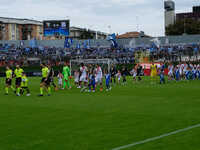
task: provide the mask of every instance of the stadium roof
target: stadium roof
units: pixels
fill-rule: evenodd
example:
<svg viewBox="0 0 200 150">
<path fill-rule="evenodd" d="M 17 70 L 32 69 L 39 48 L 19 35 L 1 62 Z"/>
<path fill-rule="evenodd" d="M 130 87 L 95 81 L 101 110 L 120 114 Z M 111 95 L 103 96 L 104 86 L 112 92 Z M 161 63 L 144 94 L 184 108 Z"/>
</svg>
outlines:
<svg viewBox="0 0 200 150">
<path fill-rule="evenodd" d="M 89 31 L 93 33 L 96 33 L 97 32 L 98 34 L 107 35 L 107 33 L 99 31 L 92 30 L 90 29 L 83 28 L 72 26 L 70 27 L 70 31 Z"/>
<path fill-rule="evenodd" d="M 124 39 L 133 38 L 146 37 L 151 37 L 145 34 L 143 33 L 145 32 L 127 32 L 127 33 L 119 35 L 117 35 L 117 38 L 120 39 Z"/>
<path fill-rule="evenodd" d="M 12 18 L 0 17 L 0 22 L 8 24 L 23 24 L 21 25 L 26 24 L 41 25 L 42 25 L 44 24 L 40 21 L 29 19 L 14 18 Z"/>
</svg>

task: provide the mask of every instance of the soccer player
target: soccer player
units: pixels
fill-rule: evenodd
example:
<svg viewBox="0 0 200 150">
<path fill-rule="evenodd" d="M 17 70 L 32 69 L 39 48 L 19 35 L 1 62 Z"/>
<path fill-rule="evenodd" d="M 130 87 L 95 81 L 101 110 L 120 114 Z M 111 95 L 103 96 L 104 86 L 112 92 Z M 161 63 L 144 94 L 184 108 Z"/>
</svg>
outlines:
<svg viewBox="0 0 200 150">
<path fill-rule="evenodd" d="M 96 75 L 96 79 L 94 80 L 96 80 L 96 84 L 99 84 L 100 86 L 100 91 L 103 91 L 103 87 L 102 82 L 103 75 L 101 67 L 97 64 L 95 71 Z"/>
<path fill-rule="evenodd" d="M 16 84 L 15 82 L 16 86 L 16 95 L 19 96 L 20 96 L 21 85 L 22 77 L 22 73 L 25 71 L 21 68 L 20 67 L 19 65 L 16 65 L 16 68 L 14 72 L 16 79 Z"/>
<path fill-rule="evenodd" d="M 175 69 L 175 73 L 176 81 L 179 81 L 180 79 L 180 71 L 178 67 L 178 65 Z"/>
<path fill-rule="evenodd" d="M 197 72 L 198 72 L 195 64 L 192 70 L 192 78 L 194 81 L 197 77 Z"/>
<path fill-rule="evenodd" d="M 5 88 L 5 95 L 8 95 L 9 91 L 9 88 L 11 88 L 14 92 L 15 90 L 12 85 L 12 77 L 13 73 L 11 69 L 7 66 L 6 69 L 6 78 L 5 85 L 6 83 Z"/>
<path fill-rule="evenodd" d="M 74 81 L 76 86 L 78 87 L 79 83 L 79 74 L 80 76 L 79 71 L 76 70 L 74 73 Z"/>
<path fill-rule="evenodd" d="M 168 67 L 169 72 L 168 73 L 168 79 L 169 81 L 173 80 L 174 74 L 173 72 L 174 68 L 174 67 L 171 63 Z"/>
<path fill-rule="evenodd" d="M 107 91 L 111 90 L 110 83 L 111 76 L 106 70 L 105 74 L 106 86 L 107 89 L 105 90 Z"/>
<path fill-rule="evenodd" d="M 162 66 L 160 69 L 160 84 L 165 84 L 164 69 Z"/>
<path fill-rule="evenodd" d="M 141 81 L 143 79 L 141 77 L 143 68 L 142 67 L 139 63 L 136 67 L 137 67 L 137 71 L 138 81 Z"/>
<path fill-rule="evenodd" d="M 133 78 L 133 83 L 135 81 L 136 83 L 136 80 L 137 72 L 135 68 L 134 68 L 130 71 L 130 75 L 131 74 Z"/>
<path fill-rule="evenodd" d="M 87 74 L 88 70 L 86 66 L 82 63 L 81 62 L 80 70 L 80 74 L 79 87 L 77 88 L 81 88 L 81 86 L 83 91 L 84 90 L 85 90 L 87 86 L 88 81 L 87 80 Z M 84 81 L 84 85 L 82 88 L 82 81 L 83 83 Z"/>
<path fill-rule="evenodd" d="M 121 73 L 119 69 L 118 72 L 116 75 L 116 76 L 118 80 L 117 79 L 119 85 L 120 83 L 121 77 Z"/>
<path fill-rule="evenodd" d="M 40 85 L 40 95 L 38 96 L 43 96 L 44 92 L 44 88 L 47 88 L 48 91 L 48 95 L 49 97 L 51 93 L 50 80 L 48 79 L 49 71 L 48 67 L 43 63 L 41 64 L 42 70 L 42 79 Z"/>
<path fill-rule="evenodd" d="M 59 72 L 57 77 L 58 79 L 58 85 L 59 89 L 62 89 L 63 87 L 63 77 L 62 73 Z"/>
<path fill-rule="evenodd" d="M 30 91 L 28 87 L 28 79 L 25 73 L 23 71 L 22 76 L 21 88 L 21 92 L 19 92 L 23 95 L 25 89 L 27 93 L 26 96 L 30 96 Z"/>
<path fill-rule="evenodd" d="M 54 82 L 54 70 L 52 66 L 50 65 L 52 64 L 48 64 L 49 74 L 48 73 L 48 78 L 50 81 L 50 86 L 52 84 L 55 90 L 59 90 L 58 89 L 55 83 Z"/>
<path fill-rule="evenodd" d="M 71 72 L 69 67 L 69 63 L 67 62 L 65 62 L 63 69 L 63 73 L 62 71 L 64 79 L 63 90 L 66 88 L 66 84 L 69 90 L 70 88 L 71 90 L 71 85 L 69 80 L 71 79 Z"/>
<path fill-rule="evenodd" d="M 127 71 L 125 67 L 123 67 L 122 72 L 123 84 L 124 85 L 125 85 L 127 80 L 126 79 Z"/>
<path fill-rule="evenodd" d="M 191 67 L 188 67 L 186 73 L 186 78 L 187 80 L 191 80 L 192 76 L 192 72 Z"/>
<path fill-rule="evenodd" d="M 156 80 L 157 72 L 157 65 L 153 63 L 152 62 L 151 69 L 151 77 L 152 83 Z"/>
<path fill-rule="evenodd" d="M 200 66 L 198 64 L 198 72 L 197 70 L 198 74 L 198 76 L 197 74 L 199 81 L 200 79 Z"/>
<path fill-rule="evenodd" d="M 184 75 L 183 70 L 184 66 L 181 62 L 179 65 L 180 78 L 182 81 L 183 79 L 183 73 Z"/>
<path fill-rule="evenodd" d="M 185 75 L 183 75 L 185 78 L 186 80 L 186 74 L 188 70 L 188 64 L 186 62 L 183 67 L 183 74 Z"/>
<path fill-rule="evenodd" d="M 95 83 L 96 85 L 95 80 L 95 75 L 93 71 L 91 70 L 90 69 L 89 78 L 89 85 L 88 83 L 89 92 L 91 92 L 91 86 L 93 88 L 93 92 L 95 92 L 95 85 L 96 87 Z"/>
</svg>

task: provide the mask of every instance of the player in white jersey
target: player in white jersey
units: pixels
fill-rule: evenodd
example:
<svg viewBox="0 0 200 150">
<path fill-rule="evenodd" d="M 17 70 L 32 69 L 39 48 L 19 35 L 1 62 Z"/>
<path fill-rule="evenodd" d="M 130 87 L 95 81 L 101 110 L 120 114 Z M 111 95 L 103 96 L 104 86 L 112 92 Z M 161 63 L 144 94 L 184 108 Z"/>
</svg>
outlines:
<svg viewBox="0 0 200 150">
<path fill-rule="evenodd" d="M 190 64 L 189 67 L 193 70 L 194 69 L 194 65 L 192 64 Z"/>
<path fill-rule="evenodd" d="M 103 75 L 101 67 L 98 65 L 97 64 L 95 71 L 96 74 L 95 79 L 97 86 L 99 83 L 100 87 L 100 91 L 104 90 L 103 89 L 102 82 Z"/>
<path fill-rule="evenodd" d="M 197 65 L 197 74 L 199 81 L 200 79 L 200 65 Z"/>
<path fill-rule="evenodd" d="M 136 82 L 137 72 L 135 68 L 133 68 L 130 72 L 131 76 L 132 74 L 133 80 L 134 81 Z"/>
<path fill-rule="evenodd" d="M 63 77 L 62 73 L 59 72 L 57 77 L 58 79 L 58 85 L 59 89 L 62 89 L 63 85 Z"/>
<path fill-rule="evenodd" d="M 186 80 L 186 74 L 188 70 L 188 66 L 185 62 L 183 70 L 183 74 L 184 74 Z"/>
<path fill-rule="evenodd" d="M 116 75 L 118 83 L 119 85 L 120 83 L 121 77 L 121 73 L 118 69 L 118 73 Z"/>
<path fill-rule="evenodd" d="M 88 71 L 86 66 L 82 63 L 81 64 L 80 70 L 80 74 L 79 87 L 77 88 L 81 88 L 82 84 L 82 81 L 84 83 L 84 87 L 82 88 L 86 88 L 87 86 L 87 81 L 88 83 L 87 78 L 87 73 Z"/>
<path fill-rule="evenodd" d="M 168 73 L 168 80 L 172 80 L 173 79 L 173 75 L 174 71 L 173 73 L 174 67 L 171 63 L 168 67 L 169 72 Z"/>
<path fill-rule="evenodd" d="M 80 75 L 79 71 L 76 70 L 74 73 L 74 81 L 76 86 L 78 87 L 79 83 L 79 75 Z"/>
<path fill-rule="evenodd" d="M 180 74 L 182 81 L 184 78 L 184 64 L 182 64 L 184 63 L 180 64 Z"/>
</svg>

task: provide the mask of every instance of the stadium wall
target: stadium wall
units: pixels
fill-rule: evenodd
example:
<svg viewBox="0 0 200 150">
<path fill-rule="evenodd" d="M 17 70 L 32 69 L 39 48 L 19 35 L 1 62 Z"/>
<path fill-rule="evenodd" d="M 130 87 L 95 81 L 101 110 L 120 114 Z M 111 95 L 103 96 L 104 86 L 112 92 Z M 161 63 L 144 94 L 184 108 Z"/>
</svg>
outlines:
<svg viewBox="0 0 200 150">
<path fill-rule="evenodd" d="M 117 39 L 117 42 L 119 46 L 123 47 L 132 48 L 140 46 L 142 47 L 150 45 L 153 43 L 161 45 L 167 45 L 171 44 L 172 45 L 181 44 L 185 44 L 200 43 L 200 35 L 186 35 L 182 36 L 172 36 L 160 37 L 142 38 L 121 39 Z M 64 47 L 64 44 L 65 40 L 36 40 L 37 46 L 50 47 Z M 97 47 L 95 46 L 100 45 L 103 47 L 110 47 L 110 42 L 106 40 L 102 40 L 101 39 L 97 40 L 90 40 L 90 46 L 93 47 Z M 21 41 L 4 41 L 2 40 L 1 39 L 0 44 L 9 44 L 9 45 L 13 44 L 17 46 L 20 46 Z M 87 40 L 74 40 L 72 45 L 70 46 L 76 48 L 77 47 L 77 43 L 82 44 Z M 27 41 L 23 41 L 25 47 L 26 45 L 26 47 L 30 46 L 30 41 L 26 40 Z"/>
</svg>

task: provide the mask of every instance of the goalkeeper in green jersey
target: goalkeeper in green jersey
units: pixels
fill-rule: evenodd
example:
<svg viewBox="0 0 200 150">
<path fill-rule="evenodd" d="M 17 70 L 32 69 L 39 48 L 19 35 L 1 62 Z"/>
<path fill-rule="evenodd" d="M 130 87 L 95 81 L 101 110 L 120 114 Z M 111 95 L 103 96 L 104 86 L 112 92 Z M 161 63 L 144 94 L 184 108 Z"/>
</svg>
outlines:
<svg viewBox="0 0 200 150">
<path fill-rule="evenodd" d="M 71 71 L 69 67 L 69 63 L 67 62 L 65 62 L 63 69 L 63 73 L 62 71 L 64 81 L 63 85 L 63 89 L 62 87 L 63 91 L 66 87 L 67 84 L 68 89 L 71 89 L 71 85 L 69 80 L 71 79 Z"/>
</svg>

